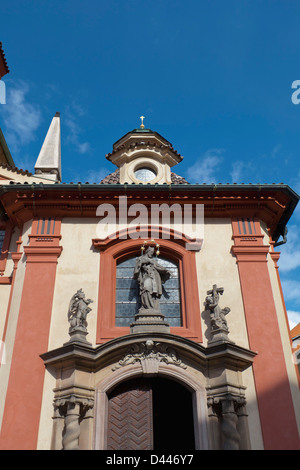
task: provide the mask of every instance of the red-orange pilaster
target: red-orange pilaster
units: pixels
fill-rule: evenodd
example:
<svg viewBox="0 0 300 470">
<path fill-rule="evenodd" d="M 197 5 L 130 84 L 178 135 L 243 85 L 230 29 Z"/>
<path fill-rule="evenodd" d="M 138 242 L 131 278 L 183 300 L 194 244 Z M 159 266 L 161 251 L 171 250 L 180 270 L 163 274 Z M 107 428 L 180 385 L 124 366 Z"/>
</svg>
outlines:
<svg viewBox="0 0 300 470">
<path fill-rule="evenodd" d="M 285 361 L 275 305 L 267 262 L 267 255 L 270 247 L 264 244 L 259 221 L 251 219 L 237 219 L 232 221 L 234 245 L 232 251 L 237 259 L 247 327 L 250 348 L 257 353 L 253 366 L 253 370 L 259 411 L 265 450 L 287 450 L 300 449 L 299 437 L 287 371 Z"/>
<path fill-rule="evenodd" d="M 61 221 L 52 219 L 40 219 L 33 222 L 29 245 L 23 248 L 27 257 L 26 268 L 13 353 L 0 439 L 0 448 L 14 450 L 36 450 L 45 371 L 43 362 L 40 358 L 40 354 L 47 351 L 57 262 L 62 249 L 59 245 L 60 239 L 60 231 Z"/>
<path fill-rule="evenodd" d="M 20 247 L 22 243 L 21 236 L 20 236 L 18 241 L 16 242 L 18 249 L 17 247 L 17 252 L 12 252 L 11 255 L 12 259 L 14 263 L 14 267 L 12 276 L 10 293 L 9 298 L 6 316 L 4 326 L 2 337 L 1 349 L 0 354 L 0 368 L 2 364 L 2 363 L 4 348 L 4 347 L 6 336 L 10 310 L 12 298 L 13 298 L 15 284 L 15 280 L 18 264 L 22 256 L 22 254 L 20 251 Z"/>
</svg>

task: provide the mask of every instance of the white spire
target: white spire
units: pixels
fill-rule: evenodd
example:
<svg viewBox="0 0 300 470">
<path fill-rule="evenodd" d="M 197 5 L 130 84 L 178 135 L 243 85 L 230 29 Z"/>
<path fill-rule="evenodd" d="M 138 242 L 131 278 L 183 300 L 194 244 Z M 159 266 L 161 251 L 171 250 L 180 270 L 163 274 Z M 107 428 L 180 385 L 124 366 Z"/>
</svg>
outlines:
<svg viewBox="0 0 300 470">
<path fill-rule="evenodd" d="M 39 176 L 52 181 L 61 181 L 61 143 L 60 120 L 60 114 L 58 111 L 53 118 L 48 131 L 35 165 L 35 174 L 39 175 Z"/>
</svg>

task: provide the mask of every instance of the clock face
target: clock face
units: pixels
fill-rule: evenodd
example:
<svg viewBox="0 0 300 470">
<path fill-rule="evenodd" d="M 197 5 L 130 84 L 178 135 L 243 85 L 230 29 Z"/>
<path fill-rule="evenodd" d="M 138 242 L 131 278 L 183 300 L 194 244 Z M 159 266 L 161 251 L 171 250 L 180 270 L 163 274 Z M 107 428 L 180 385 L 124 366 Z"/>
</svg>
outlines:
<svg viewBox="0 0 300 470">
<path fill-rule="evenodd" d="M 138 180 L 146 182 L 153 180 L 156 176 L 156 175 L 155 171 L 149 168 L 145 167 L 141 168 L 139 168 L 139 169 L 135 171 L 135 176 Z"/>
</svg>

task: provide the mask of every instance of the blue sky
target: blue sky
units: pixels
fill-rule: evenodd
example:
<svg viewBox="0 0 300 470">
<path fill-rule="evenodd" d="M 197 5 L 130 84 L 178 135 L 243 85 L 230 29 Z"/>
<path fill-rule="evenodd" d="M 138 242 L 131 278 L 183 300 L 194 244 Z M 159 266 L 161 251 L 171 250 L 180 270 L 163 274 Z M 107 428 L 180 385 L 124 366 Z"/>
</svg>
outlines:
<svg viewBox="0 0 300 470">
<path fill-rule="evenodd" d="M 4 79 L 7 92 L 6 105 L 0 105 L 0 124 L 17 166 L 32 171 L 51 120 L 57 110 L 61 113 L 62 139 L 62 177 L 64 182 L 98 182 L 115 168 L 104 159 L 115 141 L 140 124 L 140 116 L 145 115 L 145 126 L 163 135 L 185 157 L 175 171 L 193 183 L 287 183 L 300 194 L 300 105 L 292 103 L 292 83 L 300 78 L 300 53 L 299 40 L 300 2 L 296 0 L 205 0 L 110 0 L 28 1 L 5 0 L 0 5 L 1 37 L 10 72 Z M 300 249 L 299 244 L 300 206 L 288 224 L 288 243 L 281 247 L 280 271 L 290 320 L 293 325 L 300 321 Z"/>
</svg>

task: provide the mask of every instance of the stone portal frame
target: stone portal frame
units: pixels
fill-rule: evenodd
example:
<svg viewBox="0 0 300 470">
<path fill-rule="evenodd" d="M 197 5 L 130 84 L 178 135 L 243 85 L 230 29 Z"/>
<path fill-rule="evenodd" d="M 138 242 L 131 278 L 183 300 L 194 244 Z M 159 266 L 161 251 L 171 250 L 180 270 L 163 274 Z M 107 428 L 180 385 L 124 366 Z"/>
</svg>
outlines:
<svg viewBox="0 0 300 470">
<path fill-rule="evenodd" d="M 248 431 L 245 391 L 242 381 L 242 371 L 250 367 L 256 354 L 231 342 L 214 343 L 206 348 L 186 338 L 164 333 L 147 334 L 139 333 L 116 338 L 103 344 L 93 347 L 87 343 L 68 342 L 62 347 L 46 353 L 41 356 L 45 364 L 56 376 L 56 387 L 54 391 L 54 413 L 52 443 L 52 450 L 67 449 L 80 449 L 85 450 L 106 449 L 106 430 L 108 403 L 107 394 L 117 385 L 132 378 L 142 376 L 151 378 L 158 375 L 178 382 L 193 393 L 193 408 L 195 443 L 197 449 L 250 449 L 250 443 Z"/>
<path fill-rule="evenodd" d="M 107 435 L 108 405 L 108 394 L 119 384 L 128 380 L 139 377 L 150 378 L 156 376 L 162 377 L 176 381 L 192 392 L 194 432 L 195 436 L 195 446 L 196 450 L 209 450 L 208 433 L 208 424 L 207 399 L 205 386 L 190 376 L 188 372 L 171 364 L 167 365 L 163 363 L 158 363 L 156 372 L 149 370 L 145 370 L 142 364 L 136 364 L 127 366 L 111 375 L 98 384 L 95 391 L 95 406 L 94 439 L 93 448 L 96 450 L 105 450 L 107 447 Z M 205 384 L 205 378 L 203 380 Z"/>
<path fill-rule="evenodd" d="M 99 344 L 124 335 L 129 334 L 129 327 L 115 327 L 115 320 L 116 267 L 118 262 L 130 256 L 139 256 L 141 252 L 141 247 L 146 239 L 150 240 L 152 238 L 147 236 L 148 227 L 144 238 L 130 239 L 132 238 L 124 239 L 124 233 L 116 233 L 114 238 L 108 238 L 104 240 L 96 239 L 93 240 L 93 246 L 100 251 L 100 266 L 97 326 L 96 343 Z M 185 248 L 185 244 L 189 242 L 184 236 L 176 239 L 176 235 L 172 230 L 170 239 L 163 239 L 164 234 L 161 228 L 157 230 L 160 237 L 156 239 L 160 246 L 160 252 L 162 256 L 178 262 L 179 266 L 182 321 L 182 327 L 171 327 L 171 333 L 185 337 L 197 342 L 202 342 L 201 318 L 199 294 L 195 256 L 195 251 L 190 251 Z"/>
</svg>

